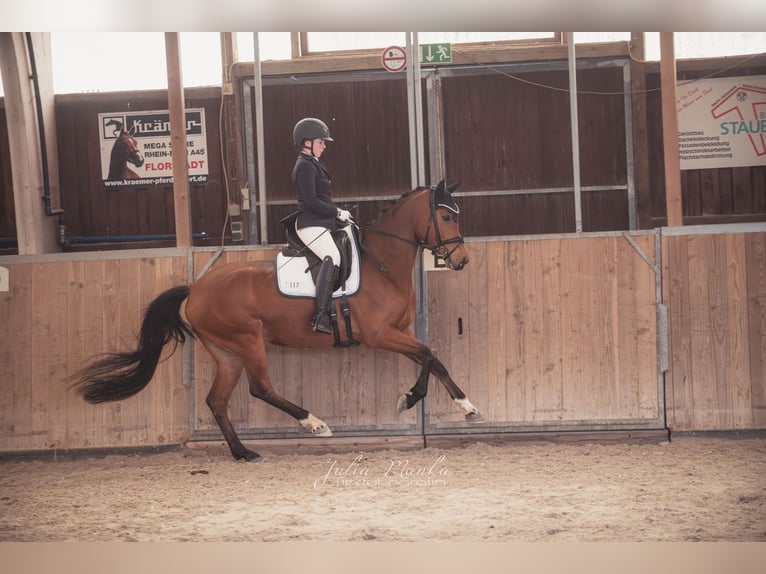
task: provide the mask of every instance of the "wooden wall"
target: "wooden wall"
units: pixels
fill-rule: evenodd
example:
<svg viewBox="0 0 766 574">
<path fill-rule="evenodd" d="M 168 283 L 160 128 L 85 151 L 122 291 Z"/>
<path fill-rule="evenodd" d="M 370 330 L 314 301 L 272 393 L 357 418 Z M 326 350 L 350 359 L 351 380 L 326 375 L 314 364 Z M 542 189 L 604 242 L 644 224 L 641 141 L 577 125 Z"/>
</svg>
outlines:
<svg viewBox="0 0 766 574">
<path fill-rule="evenodd" d="M 0 293 L 0 450 L 10 451 L 141 445 L 175 444 L 187 439 L 190 394 L 182 379 L 182 353 L 177 353 L 159 365 L 155 379 L 146 390 L 126 401 L 93 406 L 67 388 L 64 380 L 81 366 L 83 359 L 100 352 L 124 350 L 133 343 L 144 307 L 162 290 L 187 280 L 187 256 L 170 256 L 154 251 L 122 257 L 113 253 L 109 258 L 58 256 L 18 258 L 0 263 L 9 270 L 10 291 Z"/>
<path fill-rule="evenodd" d="M 352 208 L 359 221 L 366 222 L 373 218 L 385 203 L 380 201 L 380 196 L 397 196 L 411 189 L 409 141 L 406 82 L 403 77 L 385 72 L 369 72 L 362 74 L 350 74 L 340 80 L 333 74 L 324 79 L 320 77 L 267 79 L 263 89 L 264 123 L 266 187 L 268 198 L 268 236 L 270 244 L 283 241 L 284 234 L 279 220 L 297 208 L 291 175 L 297 153 L 292 142 L 293 125 L 303 117 L 319 117 L 327 123 L 333 138 L 322 158 L 332 177 L 334 203 L 345 208 Z M 257 150 L 256 141 L 251 141 L 251 149 Z"/>
<path fill-rule="evenodd" d="M 435 353 L 449 366 L 454 377 L 489 422 L 511 429 L 566 429 L 576 424 L 580 429 L 637 427 L 664 428 L 658 386 L 655 272 L 623 235 L 599 237 L 536 239 L 468 243 L 471 263 L 460 273 L 442 271 L 428 273 L 429 341 Z M 434 384 L 428 405 L 429 425 L 443 432 L 463 417 L 442 388 Z M 654 235 L 635 235 L 634 240 L 650 261 L 655 261 Z"/>
<path fill-rule="evenodd" d="M 460 189 L 466 237 L 575 231 L 573 193 L 559 193 L 488 196 L 487 191 L 573 187 L 567 70 L 526 72 L 520 67 L 512 73 L 536 86 L 493 72 L 463 76 L 447 74 L 443 79 L 444 133 L 448 179 L 463 181 Z M 278 220 L 294 208 L 294 192 L 289 178 L 295 154 L 286 144 L 296 120 L 309 115 L 327 119 L 334 140 L 322 158 L 333 176 L 333 193 L 337 203 L 345 207 L 358 206 L 358 219 L 366 223 L 382 206 L 374 197 L 397 195 L 410 188 L 409 146 L 406 82 L 394 74 L 366 72 L 337 79 L 337 75 L 292 79 L 268 79 L 264 88 L 264 108 L 270 110 L 263 122 L 267 147 L 266 178 L 269 203 L 269 235 L 270 239 L 284 237 Z M 627 184 L 625 118 L 622 67 L 579 70 L 580 89 L 594 93 L 579 97 L 583 186 L 623 186 Z M 589 191 L 583 198 L 584 229 L 590 231 L 628 229 L 627 190 Z M 429 114 L 428 99 L 424 93 L 424 114 Z M 545 89 L 542 85 L 558 87 L 560 91 Z"/>
<path fill-rule="evenodd" d="M 485 195 L 481 192 L 534 190 L 573 187 L 572 144 L 567 69 L 527 72 L 523 66 L 466 75 L 447 75 L 443 80 L 443 110 L 447 173 L 451 179 L 461 179 L 464 183 L 459 191 L 468 195 L 461 200 L 466 214 L 465 235 L 472 236 L 522 235 L 536 233 L 561 233 L 575 231 L 574 193 Z M 578 113 L 582 186 L 628 186 L 627 170 L 623 72 L 621 66 L 578 70 Z M 603 231 L 629 229 L 627 189 L 583 193 L 583 231 Z"/>
<path fill-rule="evenodd" d="M 396 409 L 398 396 L 413 385 L 417 371 L 411 361 L 391 353 L 366 349 L 308 351 L 270 348 L 270 373 L 276 388 L 326 421 L 339 436 L 375 435 L 383 440 L 404 435 L 557 430 L 661 428 L 665 420 L 657 374 L 658 337 L 654 269 L 622 234 L 468 241 L 471 262 L 463 272 L 428 271 L 426 288 L 429 345 L 487 419 L 482 425 L 469 425 L 435 380 L 420 419 L 417 408 L 400 415 Z M 10 291 L 0 293 L 0 451 L 172 444 L 221 437 L 204 401 L 214 375 L 214 365 L 197 341 L 191 351 L 190 380 L 184 381 L 182 352 L 161 363 L 153 382 L 135 397 L 119 403 L 90 406 L 62 383 L 91 354 L 131 347 L 144 307 L 163 289 L 188 281 L 188 255 L 184 250 L 147 250 L 94 254 L 72 254 L 0 258 L 0 265 L 9 269 Z M 669 370 L 664 374 L 668 426 L 673 430 L 766 429 L 766 231 L 762 224 L 746 231 L 665 235 L 662 240 L 662 289 L 669 312 Z M 249 395 L 243 380 L 230 403 L 233 422 L 245 438 L 302 437 L 294 420 Z M 272 259 L 274 248 L 227 250 L 215 264 L 244 258 Z M 631 236 L 649 262 L 655 263 L 655 233 L 636 233 Z M 211 258 L 212 249 L 196 249 L 193 258 L 197 274 Z"/>
<path fill-rule="evenodd" d="M 670 370 L 666 376 L 668 408 L 668 426 L 674 430 L 693 430 L 766 428 L 766 232 L 761 225 L 761 232 L 741 233 L 709 233 L 687 230 L 688 235 L 667 235 L 663 238 L 664 264 L 664 292 L 670 315 Z"/>
</svg>

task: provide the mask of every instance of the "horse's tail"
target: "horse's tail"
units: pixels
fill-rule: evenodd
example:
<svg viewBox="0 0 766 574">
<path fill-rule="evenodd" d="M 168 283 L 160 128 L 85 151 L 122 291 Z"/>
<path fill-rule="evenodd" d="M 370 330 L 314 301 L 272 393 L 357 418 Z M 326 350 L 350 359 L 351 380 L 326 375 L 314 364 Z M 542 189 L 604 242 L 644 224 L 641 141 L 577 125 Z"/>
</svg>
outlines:
<svg viewBox="0 0 766 574">
<path fill-rule="evenodd" d="M 189 294 L 189 285 L 183 285 L 166 290 L 151 302 L 145 311 L 137 349 L 133 352 L 107 353 L 72 376 L 73 385 L 89 403 L 99 403 L 120 400 L 133 396 L 147 386 L 153 376 L 160 359 L 163 347 L 172 341 L 175 343 L 173 353 L 179 344 L 186 340 L 186 336 L 193 337 L 190 326 L 181 319 L 180 306 Z"/>
</svg>

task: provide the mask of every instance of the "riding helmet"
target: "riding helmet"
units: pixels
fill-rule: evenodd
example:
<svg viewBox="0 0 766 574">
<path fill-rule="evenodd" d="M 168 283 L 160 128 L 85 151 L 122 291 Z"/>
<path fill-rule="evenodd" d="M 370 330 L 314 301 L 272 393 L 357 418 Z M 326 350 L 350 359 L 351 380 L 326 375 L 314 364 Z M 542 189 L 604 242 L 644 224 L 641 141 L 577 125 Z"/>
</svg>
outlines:
<svg viewBox="0 0 766 574">
<path fill-rule="evenodd" d="M 326 141 L 334 141 L 326 124 L 321 120 L 314 118 L 304 118 L 295 125 L 293 132 L 294 146 L 301 147 L 303 141 L 307 139 L 312 140 L 320 138 Z"/>
</svg>

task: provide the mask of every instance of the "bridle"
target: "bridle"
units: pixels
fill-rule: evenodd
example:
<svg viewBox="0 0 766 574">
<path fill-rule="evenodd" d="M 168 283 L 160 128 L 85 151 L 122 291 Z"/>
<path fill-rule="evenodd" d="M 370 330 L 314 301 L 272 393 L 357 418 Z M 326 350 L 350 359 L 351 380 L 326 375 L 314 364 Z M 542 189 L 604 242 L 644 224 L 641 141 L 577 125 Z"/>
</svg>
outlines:
<svg viewBox="0 0 766 574">
<path fill-rule="evenodd" d="M 423 248 L 428 247 L 434 256 L 445 260 L 449 260 L 451 256 L 464 242 L 463 234 L 447 239 L 442 239 L 438 224 L 438 219 L 436 213 L 437 208 L 441 207 L 452 213 L 456 221 L 459 215 L 459 208 L 452 200 L 451 205 L 436 202 L 436 188 L 431 187 L 429 200 L 431 213 L 425 236 L 421 246 Z M 433 247 L 427 245 L 428 236 L 433 223 L 435 243 Z M 452 249 L 447 249 L 450 244 L 456 244 Z"/>
<path fill-rule="evenodd" d="M 419 249 L 428 249 L 437 259 L 450 260 L 451 255 L 465 242 L 462 234 L 443 240 L 439 227 L 436 211 L 439 207 L 446 209 L 456 217 L 459 215 L 459 208 L 454 202 L 450 204 L 436 201 L 437 188 L 432 186 L 430 190 L 429 200 L 430 216 L 424 237 L 420 242 L 385 231 L 372 228 L 368 226 L 364 229 L 364 233 L 372 233 L 392 238 L 414 246 Z M 429 233 L 433 227 L 435 243 L 433 246 L 428 244 Z M 378 268 L 382 271 L 388 271 L 383 261 L 378 260 Z M 451 244 L 455 244 L 453 248 L 449 249 Z"/>
</svg>

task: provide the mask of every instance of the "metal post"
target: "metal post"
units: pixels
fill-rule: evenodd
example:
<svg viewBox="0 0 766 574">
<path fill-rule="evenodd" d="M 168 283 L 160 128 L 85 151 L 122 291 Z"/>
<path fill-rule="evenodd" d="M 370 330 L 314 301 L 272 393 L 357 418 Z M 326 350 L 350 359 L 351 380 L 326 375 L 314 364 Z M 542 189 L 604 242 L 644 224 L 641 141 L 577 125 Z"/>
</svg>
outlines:
<svg viewBox="0 0 766 574">
<path fill-rule="evenodd" d="M 637 229 L 637 213 L 635 183 L 634 160 L 633 127 L 633 113 L 631 87 L 632 86 L 631 75 L 631 65 L 628 60 L 623 66 L 624 106 L 625 111 L 626 145 L 627 185 L 629 226 L 631 230 Z"/>
<path fill-rule="evenodd" d="M 409 135 L 410 149 L 411 181 L 411 185 L 414 190 L 418 185 L 418 173 L 417 130 L 417 124 L 415 116 L 414 87 L 414 70 L 413 61 L 415 57 L 415 53 L 413 47 L 412 36 L 409 32 L 405 34 L 406 38 L 406 53 L 407 57 L 406 74 L 406 84 L 408 104 Z"/>
<path fill-rule="evenodd" d="M 574 189 L 575 216 L 576 232 L 582 232 L 581 194 L 580 171 L 578 118 L 576 67 L 576 62 L 573 32 L 568 33 L 568 58 L 570 94 L 570 107 L 573 163 Z"/>
<path fill-rule="evenodd" d="M 414 75 L 413 84 L 413 91 L 415 106 L 416 149 L 418 170 L 417 175 L 417 186 L 423 186 L 426 184 L 425 175 L 425 152 L 423 126 L 423 112 L 422 99 L 421 78 L 420 55 L 419 41 L 417 32 L 413 32 L 412 50 L 414 55 L 413 66 Z"/>
<path fill-rule="evenodd" d="M 265 151 L 263 123 L 263 101 L 262 90 L 263 84 L 262 79 L 258 32 L 253 32 L 254 51 L 255 111 L 255 122 L 258 171 L 258 198 L 260 229 L 260 244 L 268 244 L 268 229 L 265 163 Z M 255 203 L 251 201 L 251 206 Z"/>
<path fill-rule="evenodd" d="M 251 105 L 253 88 L 247 80 L 243 84 L 243 91 L 242 95 L 243 101 L 244 122 L 243 147 L 245 158 L 247 178 L 247 188 L 243 189 L 243 211 L 248 211 L 247 224 L 247 243 L 251 244 L 255 243 L 257 236 L 257 227 L 254 211 L 256 203 L 255 200 L 255 190 L 256 186 L 255 165 L 253 146 L 254 130 L 254 124 L 252 104 Z M 244 196 L 245 190 L 248 196 Z"/>
</svg>

